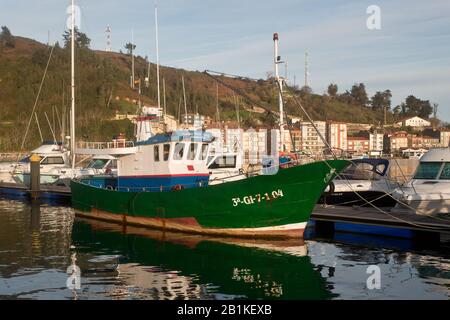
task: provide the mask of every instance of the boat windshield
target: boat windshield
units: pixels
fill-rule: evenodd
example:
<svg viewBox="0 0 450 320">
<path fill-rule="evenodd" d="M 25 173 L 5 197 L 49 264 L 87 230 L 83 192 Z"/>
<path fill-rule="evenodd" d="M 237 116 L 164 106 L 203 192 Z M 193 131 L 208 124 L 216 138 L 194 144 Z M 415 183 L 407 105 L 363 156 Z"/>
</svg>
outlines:
<svg viewBox="0 0 450 320">
<path fill-rule="evenodd" d="M 105 159 L 94 159 L 88 164 L 87 168 L 92 169 L 103 169 L 105 165 L 106 165 L 109 160 Z"/>
<path fill-rule="evenodd" d="M 379 175 L 374 173 L 374 166 L 368 163 L 352 163 L 341 175 L 344 179 L 349 180 L 376 180 L 381 179 Z"/>
<path fill-rule="evenodd" d="M 421 162 L 418 168 L 414 177 L 414 179 L 437 179 L 437 178 L 442 166 L 442 162 Z"/>
<path fill-rule="evenodd" d="M 450 180 L 450 163 L 445 163 L 445 165 L 441 173 L 440 178 L 442 180 Z"/>
</svg>

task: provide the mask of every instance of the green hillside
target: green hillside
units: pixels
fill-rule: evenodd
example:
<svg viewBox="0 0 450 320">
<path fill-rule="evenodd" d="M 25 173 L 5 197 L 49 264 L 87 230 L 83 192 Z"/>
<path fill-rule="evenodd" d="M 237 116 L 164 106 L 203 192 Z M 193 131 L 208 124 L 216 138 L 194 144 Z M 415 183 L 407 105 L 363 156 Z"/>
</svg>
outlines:
<svg viewBox="0 0 450 320">
<path fill-rule="evenodd" d="M 128 120 L 112 121 L 116 113 L 136 113 L 137 107 L 133 100 L 139 100 L 138 90 L 130 89 L 130 78 L 131 60 L 130 55 L 95 51 L 85 48 L 78 48 L 76 55 L 76 121 L 78 138 L 94 141 L 107 141 L 120 132 L 126 133 L 132 139 L 133 127 Z M 19 150 L 51 51 L 50 47 L 30 39 L 19 37 L 12 37 L 12 44 L 8 45 L 0 41 L 0 152 Z M 60 128 L 57 119 L 68 115 L 70 103 L 70 51 L 57 45 L 54 49 L 36 110 L 45 140 L 53 139 L 45 116 L 46 112 L 51 124 L 55 123 L 56 133 L 60 137 Z M 181 78 L 184 74 L 186 88 L 188 112 L 198 112 L 214 118 L 216 114 L 216 82 L 202 72 L 195 72 L 165 67 L 161 67 L 161 76 L 165 80 L 167 112 L 177 118 L 183 91 Z M 251 112 L 252 107 L 262 106 L 277 111 L 277 89 L 273 81 L 263 79 L 256 81 L 221 76 L 221 81 L 244 92 L 252 101 L 239 96 L 240 116 L 243 126 L 274 125 L 276 120 L 266 113 Z M 301 100 L 314 119 L 370 123 L 378 124 L 383 118 L 382 111 L 347 103 L 336 97 L 315 94 L 291 88 Z M 219 108 L 222 121 L 236 119 L 234 92 L 219 84 Z M 150 84 L 148 89 L 142 81 L 142 100 L 145 105 L 157 105 L 156 67 L 151 63 L 150 72 Z M 28 150 L 40 144 L 39 131 L 35 120 L 33 119 L 24 149 Z M 136 57 L 136 78 L 145 79 L 149 65 L 144 58 Z M 286 93 L 286 109 L 289 115 L 301 117 L 301 112 L 293 101 L 291 95 Z M 184 105 L 181 109 L 184 114 Z"/>
</svg>

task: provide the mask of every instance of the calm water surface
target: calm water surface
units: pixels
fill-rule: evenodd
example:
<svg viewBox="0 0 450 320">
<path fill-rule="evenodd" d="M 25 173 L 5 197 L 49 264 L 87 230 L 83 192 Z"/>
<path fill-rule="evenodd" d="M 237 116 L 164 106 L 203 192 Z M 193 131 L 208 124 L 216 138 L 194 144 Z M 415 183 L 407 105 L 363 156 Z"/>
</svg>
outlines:
<svg viewBox="0 0 450 320">
<path fill-rule="evenodd" d="M 245 242 L 229 239 L 218 239 L 165 233 L 136 228 L 124 229 L 120 226 L 75 218 L 71 208 L 33 205 L 24 202 L 0 199 L 0 299 L 7 299 L 448 299 L 450 295 L 450 253 L 444 248 L 418 253 L 407 240 L 399 240 L 342 234 L 331 240 L 284 241 L 279 242 L 255 241 Z M 74 291 L 66 288 L 67 272 L 72 254 L 76 254 L 76 263 L 81 269 L 81 289 Z M 366 270 L 369 265 L 378 265 L 381 270 L 381 290 L 368 290 L 366 285 L 367 275 Z"/>
</svg>

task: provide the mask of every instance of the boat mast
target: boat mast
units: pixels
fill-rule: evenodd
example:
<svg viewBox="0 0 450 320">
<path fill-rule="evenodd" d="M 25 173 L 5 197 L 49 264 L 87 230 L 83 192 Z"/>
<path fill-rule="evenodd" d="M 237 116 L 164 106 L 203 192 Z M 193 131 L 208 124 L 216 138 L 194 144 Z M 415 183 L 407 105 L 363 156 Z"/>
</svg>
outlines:
<svg viewBox="0 0 450 320">
<path fill-rule="evenodd" d="M 182 75 L 182 83 L 183 91 L 184 101 L 185 117 L 183 121 L 184 124 L 187 124 L 187 110 L 186 93 L 185 86 L 184 75 Z"/>
<path fill-rule="evenodd" d="M 132 28 L 131 41 L 131 47 L 132 65 L 132 69 L 131 84 L 131 88 L 134 89 L 135 89 L 135 67 L 134 50 L 134 31 Z"/>
<path fill-rule="evenodd" d="M 280 135 L 280 141 L 279 150 L 283 152 L 284 138 L 284 107 L 282 94 L 283 86 L 283 80 L 279 74 L 279 64 L 282 64 L 281 58 L 279 55 L 279 37 L 278 33 L 274 33 L 273 37 L 274 45 L 274 61 L 275 75 L 275 79 L 277 82 L 279 94 L 279 109 L 280 117 L 279 115 Z"/>
<path fill-rule="evenodd" d="M 74 0 L 72 0 L 71 23 L 71 119 L 70 128 L 71 132 L 70 136 L 72 159 L 72 168 L 75 168 L 75 150 L 76 146 L 75 137 L 75 9 Z"/>
<path fill-rule="evenodd" d="M 159 47 L 158 28 L 158 12 L 157 3 L 155 3 L 155 23 L 156 43 L 156 54 L 157 74 L 157 81 L 158 101 L 158 108 L 161 109 L 161 103 L 160 84 L 160 70 L 159 51 Z"/>
</svg>

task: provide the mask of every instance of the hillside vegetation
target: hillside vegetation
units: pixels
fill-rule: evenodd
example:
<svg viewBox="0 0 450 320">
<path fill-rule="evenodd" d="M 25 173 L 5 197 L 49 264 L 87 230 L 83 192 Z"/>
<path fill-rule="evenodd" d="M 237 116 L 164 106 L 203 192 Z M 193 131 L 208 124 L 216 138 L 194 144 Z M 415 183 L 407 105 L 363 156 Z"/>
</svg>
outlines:
<svg viewBox="0 0 450 320">
<path fill-rule="evenodd" d="M 47 115 L 59 139 L 61 130 L 58 119 L 68 118 L 70 103 L 70 50 L 58 44 L 53 48 L 30 39 L 8 35 L 3 34 L 0 38 L 0 151 L 12 151 L 19 150 L 51 52 L 52 54 L 46 76 L 35 111 L 45 140 L 52 140 L 51 130 L 45 115 Z M 78 138 L 93 141 L 108 141 L 115 135 L 123 131 L 131 139 L 134 131 L 129 120 L 114 121 L 115 113 L 132 114 L 138 110 L 134 101 L 139 99 L 138 89 L 130 89 L 131 56 L 127 54 L 96 51 L 90 50 L 88 38 L 84 43 L 79 43 L 76 53 L 76 125 Z M 236 120 L 236 101 L 238 101 L 240 117 L 243 127 L 272 126 L 276 124 L 276 116 L 266 113 L 252 112 L 252 107 L 263 107 L 276 111 L 278 107 L 277 88 L 272 79 L 253 80 L 221 76 L 220 80 L 244 93 L 250 100 L 236 94 L 224 85 L 218 85 L 220 120 Z M 217 82 L 202 72 L 187 71 L 163 66 L 161 70 L 161 77 L 165 83 L 167 112 L 177 118 L 184 113 L 182 82 L 182 75 L 185 80 L 188 112 L 197 112 L 216 119 L 217 113 Z M 323 95 L 313 94 L 309 88 L 290 88 L 289 92 L 294 92 L 315 120 L 329 120 L 378 124 L 384 120 L 384 111 L 359 104 L 357 100 L 348 95 L 338 95 L 337 88 L 329 94 Z M 143 104 L 157 106 L 156 66 L 151 63 L 149 87 L 144 81 L 148 71 L 148 63 L 144 57 L 135 57 L 136 79 L 142 79 L 141 99 Z M 41 144 L 37 123 L 33 118 L 24 149 L 29 150 Z M 290 93 L 286 93 L 286 112 L 292 116 L 303 116 Z M 389 110 L 388 121 L 392 121 L 393 115 Z"/>
</svg>

